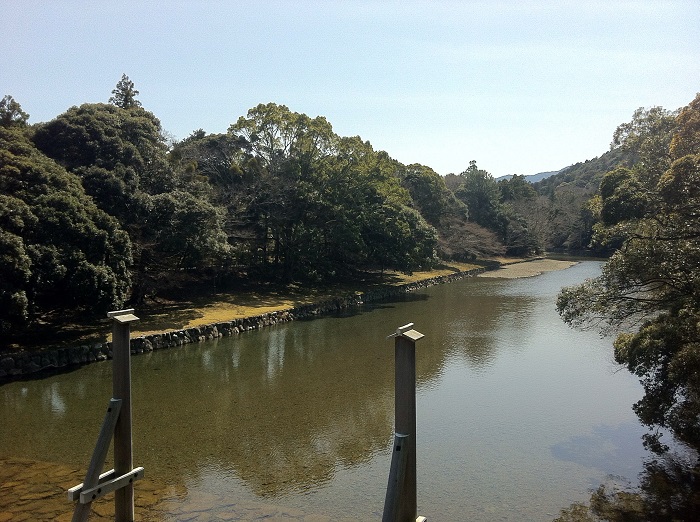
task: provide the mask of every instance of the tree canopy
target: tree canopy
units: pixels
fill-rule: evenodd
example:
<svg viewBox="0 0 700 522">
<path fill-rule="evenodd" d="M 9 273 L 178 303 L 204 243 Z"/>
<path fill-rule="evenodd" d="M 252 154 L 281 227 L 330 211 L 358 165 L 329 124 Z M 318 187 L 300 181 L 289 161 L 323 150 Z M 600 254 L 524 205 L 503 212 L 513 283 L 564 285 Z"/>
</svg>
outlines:
<svg viewBox="0 0 700 522">
<path fill-rule="evenodd" d="M 619 168 L 606 174 L 601 183 L 601 224 L 596 233 L 601 242 L 613 237 L 621 241 L 621 246 L 605 265 L 601 276 L 578 287 L 565 290 L 560 296 L 558 306 L 565 320 L 573 324 L 584 324 L 598 320 L 611 327 L 624 329 L 615 342 L 616 358 L 642 379 L 646 395 L 634 408 L 646 425 L 669 428 L 680 440 L 700 449 L 700 382 L 696 376 L 700 364 L 697 325 L 700 320 L 700 188 L 700 149 L 692 147 L 698 135 L 691 127 L 698 116 L 698 97 L 670 125 L 666 120 L 664 125 L 635 125 L 632 133 L 629 125 L 623 126 L 624 133 L 616 133 L 620 146 L 632 146 L 641 151 L 639 162 L 630 168 Z M 660 448 L 657 434 L 648 438 L 650 446 Z M 635 113 L 635 122 L 642 113 Z"/>
<path fill-rule="evenodd" d="M 26 126 L 30 115 L 23 111 L 20 104 L 10 95 L 5 95 L 0 102 L 0 126 L 6 127 L 17 126 Z"/>
<path fill-rule="evenodd" d="M 141 102 L 136 99 L 136 97 L 139 93 L 139 91 L 135 89 L 135 85 L 126 74 L 123 74 L 112 93 L 112 95 L 108 102 L 122 109 L 128 109 L 137 107 L 141 107 Z"/>
<path fill-rule="evenodd" d="M 87 192 L 102 210 L 117 218 L 132 240 L 134 254 L 132 299 L 139 300 L 165 282 L 176 280 L 171 271 L 193 266 L 203 269 L 221 263 L 221 257 L 227 255 L 229 247 L 223 227 L 223 213 L 208 200 L 210 189 L 207 184 L 173 168 L 158 119 L 151 113 L 139 107 L 124 108 L 107 104 L 86 104 L 70 109 L 50 122 L 38 126 L 32 139 L 40 150 L 80 177 Z"/>
<path fill-rule="evenodd" d="M 52 311 L 78 308 L 91 313 L 101 313 L 121 306 L 128 295 L 130 285 L 131 245 L 128 235 L 120 227 L 117 220 L 98 209 L 90 197 L 86 195 L 79 179 L 35 149 L 22 130 L 0 126 L 0 274 L 0 331 L 7 333 L 22 327 L 32 319 Z"/>
</svg>

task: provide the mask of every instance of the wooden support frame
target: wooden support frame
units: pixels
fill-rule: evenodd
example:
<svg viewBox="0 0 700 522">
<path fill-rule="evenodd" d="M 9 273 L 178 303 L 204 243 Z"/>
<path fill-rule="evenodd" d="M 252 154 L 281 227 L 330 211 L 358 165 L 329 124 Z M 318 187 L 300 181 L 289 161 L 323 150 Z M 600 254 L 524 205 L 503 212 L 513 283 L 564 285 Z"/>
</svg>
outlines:
<svg viewBox="0 0 700 522">
<path fill-rule="evenodd" d="M 115 492 L 115 521 L 120 522 L 133 522 L 134 515 L 133 483 L 144 476 L 144 467 L 133 468 L 132 445 L 131 406 L 130 335 L 130 323 L 138 320 L 131 309 L 107 313 L 113 321 L 112 337 L 113 351 L 113 397 L 110 401 L 84 482 L 67 491 L 69 501 L 78 501 L 73 514 L 73 522 L 87 522 L 91 507 L 91 502 L 111 492 Z M 114 457 L 115 467 L 107 473 L 101 473 L 112 438 L 114 436 Z"/>
</svg>

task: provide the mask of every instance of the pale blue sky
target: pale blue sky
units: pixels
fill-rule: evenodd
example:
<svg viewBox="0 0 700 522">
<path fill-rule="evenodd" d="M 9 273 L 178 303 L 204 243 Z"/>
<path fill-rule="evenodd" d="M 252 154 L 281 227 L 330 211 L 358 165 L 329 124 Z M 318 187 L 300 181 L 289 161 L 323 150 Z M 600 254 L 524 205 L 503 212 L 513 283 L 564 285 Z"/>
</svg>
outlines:
<svg viewBox="0 0 700 522">
<path fill-rule="evenodd" d="M 659 105 L 672 110 L 689 103 L 700 90 L 700 0 L 594 1 L 310 1 L 122 1 L 2 0 L 2 37 L 0 41 L 0 95 L 11 94 L 30 115 L 30 123 L 48 121 L 75 104 L 105 101 L 124 72 L 134 81 L 144 107 L 159 117 L 165 130 L 181 140 L 197 128 L 220 133 L 258 103 L 275 102 L 311 116 L 324 115 L 341 136 L 359 135 L 401 162 L 426 164 L 442 174 L 463 172 L 472 159 L 495 176 L 553 170 L 600 155 L 607 150 L 617 124 L 629 121 L 635 108 Z"/>
</svg>

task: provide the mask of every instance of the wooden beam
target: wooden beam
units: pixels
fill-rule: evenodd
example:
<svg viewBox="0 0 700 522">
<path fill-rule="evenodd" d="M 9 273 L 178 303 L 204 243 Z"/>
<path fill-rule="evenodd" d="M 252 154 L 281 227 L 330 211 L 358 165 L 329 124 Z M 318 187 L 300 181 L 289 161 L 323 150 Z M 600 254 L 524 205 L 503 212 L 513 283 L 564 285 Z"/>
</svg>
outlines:
<svg viewBox="0 0 700 522">
<path fill-rule="evenodd" d="M 67 491 L 67 494 L 69 501 L 75 501 L 80 499 L 80 495 L 84 487 L 84 482 L 78 485 L 71 488 Z M 111 480 L 114 476 L 114 470 L 112 470 L 105 472 L 100 475 L 98 481 L 98 485 L 108 480 Z"/>
<path fill-rule="evenodd" d="M 117 477 L 114 470 L 110 470 L 108 479 L 89 489 L 85 489 L 79 494 L 80 502 L 84 504 L 89 503 L 105 495 L 143 478 L 144 474 L 144 467 L 139 467 L 126 474 Z"/>
<path fill-rule="evenodd" d="M 120 476 L 129 474 L 133 468 L 132 439 L 131 388 L 130 343 L 130 323 L 139 319 L 132 314 L 133 310 L 124 310 L 117 312 L 111 312 L 113 321 L 112 328 L 113 366 L 113 397 L 123 400 L 121 413 L 114 429 L 114 465 L 115 473 Z M 115 491 L 115 522 L 130 522 L 134 520 L 134 494 L 133 483 L 128 483 Z"/>
</svg>

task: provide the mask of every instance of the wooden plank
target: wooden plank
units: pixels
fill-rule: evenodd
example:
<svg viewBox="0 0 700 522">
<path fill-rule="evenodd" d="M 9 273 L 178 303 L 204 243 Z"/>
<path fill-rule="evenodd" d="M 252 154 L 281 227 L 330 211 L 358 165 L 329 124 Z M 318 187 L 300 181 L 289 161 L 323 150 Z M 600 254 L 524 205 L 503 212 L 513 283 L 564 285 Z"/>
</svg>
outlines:
<svg viewBox="0 0 700 522">
<path fill-rule="evenodd" d="M 80 484 L 69 489 L 67 493 L 68 499 L 71 501 L 75 501 L 79 499 L 84 487 L 83 483 Z M 98 483 L 99 484 L 108 480 L 111 480 L 114 476 L 114 471 L 113 469 L 104 473 L 99 476 Z"/>
<path fill-rule="evenodd" d="M 107 312 L 107 317 L 110 318 L 114 318 L 121 315 L 129 314 L 133 314 L 135 310 L 132 308 L 128 309 L 127 309 L 115 311 L 111 311 Z"/>
<path fill-rule="evenodd" d="M 89 503 L 107 494 L 117 490 L 144 477 L 144 467 L 139 467 L 134 469 L 129 473 L 116 477 L 113 469 L 111 472 L 112 478 L 93 487 L 88 489 L 84 489 L 80 494 L 80 502 L 84 504 Z"/>
<path fill-rule="evenodd" d="M 417 484 L 416 461 L 416 355 L 415 342 L 407 338 L 405 334 L 395 338 L 395 432 L 409 435 L 405 443 L 408 451 L 404 481 L 400 494 L 398 521 L 415 520 L 417 514 Z"/>
</svg>

